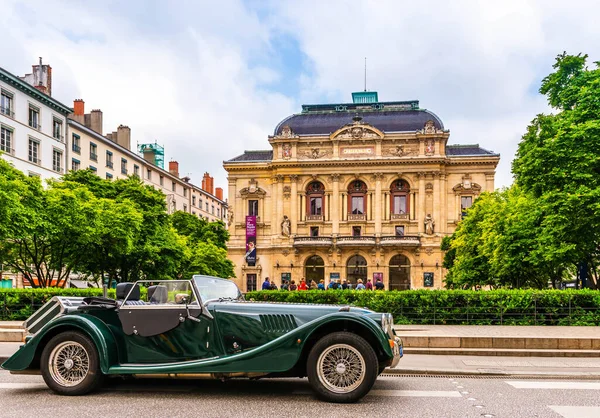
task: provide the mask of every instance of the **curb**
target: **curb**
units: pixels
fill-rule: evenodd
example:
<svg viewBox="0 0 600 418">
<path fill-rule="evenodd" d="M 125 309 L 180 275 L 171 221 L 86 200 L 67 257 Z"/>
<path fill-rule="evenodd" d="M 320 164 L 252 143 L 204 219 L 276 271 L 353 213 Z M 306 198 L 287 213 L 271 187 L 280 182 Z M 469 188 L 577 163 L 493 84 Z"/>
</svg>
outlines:
<svg viewBox="0 0 600 418">
<path fill-rule="evenodd" d="M 381 375 L 410 375 L 414 374 L 426 376 L 451 376 L 458 375 L 462 376 L 517 377 L 526 378 L 524 377 L 547 378 L 563 378 L 568 377 L 579 378 L 596 379 L 600 378 L 600 372 L 542 372 L 528 371 L 484 370 L 470 370 L 448 369 L 414 369 L 408 368 L 400 369 L 396 368 L 394 369 L 386 369 Z"/>
</svg>

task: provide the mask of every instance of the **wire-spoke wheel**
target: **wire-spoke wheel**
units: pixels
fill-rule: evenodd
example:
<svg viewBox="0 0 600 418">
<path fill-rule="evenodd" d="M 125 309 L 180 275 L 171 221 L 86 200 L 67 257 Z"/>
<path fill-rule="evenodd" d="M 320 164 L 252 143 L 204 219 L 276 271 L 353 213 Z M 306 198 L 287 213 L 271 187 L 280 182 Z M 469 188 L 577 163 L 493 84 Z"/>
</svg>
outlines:
<svg viewBox="0 0 600 418">
<path fill-rule="evenodd" d="M 94 390 L 101 382 L 103 376 L 99 368 L 99 358 L 95 345 L 88 337 L 78 332 L 69 331 L 57 335 L 50 340 L 42 352 L 41 363 L 42 374 L 47 385 L 56 392 L 63 395 L 80 395 Z"/>
<path fill-rule="evenodd" d="M 312 348 L 308 358 L 307 369 L 309 381 L 320 398 L 332 402 L 354 402 L 366 395 L 373 385 L 378 374 L 378 359 L 371 345 L 361 337 L 353 333 L 347 332 L 336 332 L 320 339 Z"/>
<path fill-rule="evenodd" d="M 319 379 L 323 385 L 333 392 L 338 393 L 348 393 L 356 389 L 364 380 L 366 372 L 366 368 L 364 359 L 359 351 L 355 348 L 347 344 L 336 344 L 329 347 L 319 355 L 317 370 Z"/>
</svg>

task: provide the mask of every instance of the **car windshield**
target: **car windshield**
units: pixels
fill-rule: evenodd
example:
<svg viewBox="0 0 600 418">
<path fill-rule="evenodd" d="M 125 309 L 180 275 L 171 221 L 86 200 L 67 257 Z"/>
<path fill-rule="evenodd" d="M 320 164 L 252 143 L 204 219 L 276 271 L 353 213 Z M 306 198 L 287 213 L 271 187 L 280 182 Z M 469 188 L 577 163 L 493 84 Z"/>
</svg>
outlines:
<svg viewBox="0 0 600 418">
<path fill-rule="evenodd" d="M 208 276 L 203 276 L 195 275 L 193 279 L 200 294 L 201 300 L 205 302 L 212 299 L 222 299 L 243 300 L 243 297 L 236 284 L 230 280 L 217 278 Z"/>
</svg>

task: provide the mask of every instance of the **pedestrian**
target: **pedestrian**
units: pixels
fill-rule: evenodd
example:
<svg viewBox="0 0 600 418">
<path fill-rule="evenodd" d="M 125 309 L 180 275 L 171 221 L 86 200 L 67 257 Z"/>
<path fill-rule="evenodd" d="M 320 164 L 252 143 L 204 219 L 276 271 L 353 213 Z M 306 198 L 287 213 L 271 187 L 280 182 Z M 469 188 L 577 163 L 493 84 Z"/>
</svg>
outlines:
<svg viewBox="0 0 600 418">
<path fill-rule="evenodd" d="M 380 278 L 378 278 L 375 284 L 375 289 L 378 290 L 384 290 L 384 285 Z"/>
<path fill-rule="evenodd" d="M 289 287 L 289 290 L 292 291 L 296 291 L 297 289 L 297 285 L 296 285 L 294 280 L 291 280 Z"/>
<path fill-rule="evenodd" d="M 265 280 L 262 285 L 262 290 L 270 290 L 271 286 L 271 283 L 269 277 L 266 277 Z"/>
<path fill-rule="evenodd" d="M 324 280 L 322 279 L 321 279 L 317 287 L 320 290 L 325 290 Z"/>
<path fill-rule="evenodd" d="M 318 286 L 316 282 L 313 279 L 310 284 L 310 290 L 317 290 Z"/>
<path fill-rule="evenodd" d="M 270 284 L 270 290 L 278 290 L 278 288 L 274 281 L 271 281 Z"/>
<path fill-rule="evenodd" d="M 327 287 L 328 290 L 333 289 L 334 289 L 334 285 L 335 283 L 334 281 L 330 281 Z"/>
<path fill-rule="evenodd" d="M 299 287 L 298 285 L 298 290 L 302 290 L 306 291 L 308 289 L 304 278 L 301 281 Z"/>
<path fill-rule="evenodd" d="M 363 283 L 362 279 L 358 279 L 357 283 L 356 290 L 365 290 L 365 285 Z"/>
<path fill-rule="evenodd" d="M 281 287 L 281 290 L 288 290 L 289 288 L 289 282 L 287 280 L 283 280 Z"/>
<path fill-rule="evenodd" d="M 373 285 L 371 281 L 371 279 L 367 279 L 367 282 L 365 288 L 366 286 L 366 290 L 373 290 Z"/>
<path fill-rule="evenodd" d="M 348 284 L 346 279 L 344 279 L 341 288 L 342 286 L 342 290 L 347 290 L 348 288 Z"/>
</svg>

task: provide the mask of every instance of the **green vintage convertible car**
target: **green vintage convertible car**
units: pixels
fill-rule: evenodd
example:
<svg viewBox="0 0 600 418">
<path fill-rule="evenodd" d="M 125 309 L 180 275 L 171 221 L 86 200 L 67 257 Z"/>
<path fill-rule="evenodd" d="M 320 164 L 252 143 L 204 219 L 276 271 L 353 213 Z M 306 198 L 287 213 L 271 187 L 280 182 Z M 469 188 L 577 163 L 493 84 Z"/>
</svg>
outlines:
<svg viewBox="0 0 600 418">
<path fill-rule="evenodd" d="M 1 366 L 15 374 L 41 373 L 47 385 L 59 395 L 83 395 L 99 387 L 106 376 L 126 376 L 158 378 L 206 378 L 223 379 L 234 378 L 307 377 L 318 397 L 330 402 L 355 402 L 367 394 L 378 376 L 387 367 L 395 367 L 402 355 L 402 342 L 394 333 L 392 315 L 355 307 L 309 304 L 265 303 L 247 301 L 232 281 L 206 276 L 194 276 L 192 280 L 122 283 L 116 287 L 116 300 L 98 297 L 85 298 L 55 297 L 28 319 L 26 324 L 29 334 L 25 344 Z"/>
</svg>

